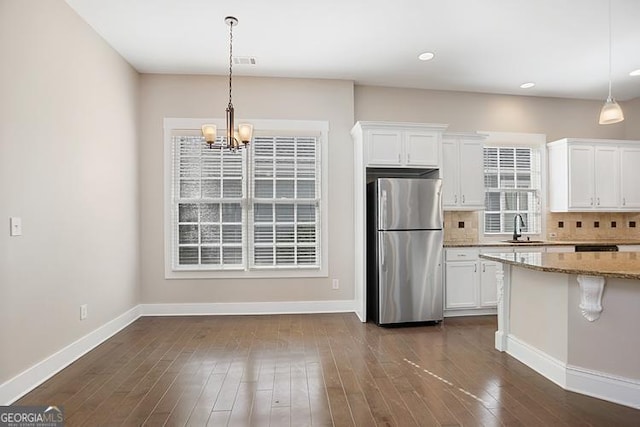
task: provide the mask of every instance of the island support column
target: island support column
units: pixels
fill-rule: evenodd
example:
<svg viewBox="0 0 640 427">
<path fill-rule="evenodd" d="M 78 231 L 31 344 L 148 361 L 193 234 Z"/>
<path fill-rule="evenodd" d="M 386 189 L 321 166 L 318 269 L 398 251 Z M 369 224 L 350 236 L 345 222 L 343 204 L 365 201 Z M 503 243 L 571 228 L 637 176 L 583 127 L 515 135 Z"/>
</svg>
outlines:
<svg viewBox="0 0 640 427">
<path fill-rule="evenodd" d="M 497 299 L 498 329 L 495 334 L 495 348 L 502 352 L 507 351 L 507 341 L 510 328 L 509 329 L 510 315 L 510 284 L 511 268 L 509 265 L 502 263 L 498 263 L 496 271 L 497 285 Z"/>
</svg>

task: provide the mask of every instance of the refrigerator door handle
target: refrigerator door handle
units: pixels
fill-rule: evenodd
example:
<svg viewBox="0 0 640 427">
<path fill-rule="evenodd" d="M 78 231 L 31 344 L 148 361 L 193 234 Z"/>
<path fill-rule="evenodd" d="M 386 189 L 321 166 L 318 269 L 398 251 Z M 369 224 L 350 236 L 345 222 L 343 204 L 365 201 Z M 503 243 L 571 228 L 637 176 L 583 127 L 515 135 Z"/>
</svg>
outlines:
<svg viewBox="0 0 640 427">
<path fill-rule="evenodd" d="M 378 207 L 378 212 L 379 222 L 377 226 L 381 228 L 382 224 L 386 229 L 387 221 L 387 191 L 382 189 Z"/>
<path fill-rule="evenodd" d="M 379 238 L 378 240 L 380 259 L 380 266 L 383 270 L 385 266 L 385 246 L 384 242 L 382 238 Z"/>
</svg>

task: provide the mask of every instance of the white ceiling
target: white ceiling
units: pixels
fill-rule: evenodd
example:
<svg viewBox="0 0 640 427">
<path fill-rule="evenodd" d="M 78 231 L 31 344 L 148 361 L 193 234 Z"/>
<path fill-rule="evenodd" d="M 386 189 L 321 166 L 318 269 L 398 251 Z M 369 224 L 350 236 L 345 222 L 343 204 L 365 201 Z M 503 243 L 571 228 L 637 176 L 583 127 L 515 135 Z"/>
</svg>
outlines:
<svg viewBox="0 0 640 427">
<path fill-rule="evenodd" d="M 66 0 L 105 40 L 141 73 L 215 74 L 224 76 L 228 71 L 228 28 L 224 22 L 225 15 L 237 16 L 239 24 L 234 30 L 234 56 L 254 56 L 258 62 L 256 66 L 234 65 L 234 75 L 345 79 L 368 85 L 592 99 L 606 99 L 608 80 L 608 0 L 231 0 Z M 640 97 L 640 77 L 630 77 L 628 72 L 640 68 L 640 0 L 612 0 L 613 74 L 613 94 L 619 101 Z M 416 56 L 423 51 L 433 51 L 437 55 L 432 61 L 420 62 Z M 520 89 L 518 85 L 530 81 L 537 82 L 533 89 Z"/>
</svg>

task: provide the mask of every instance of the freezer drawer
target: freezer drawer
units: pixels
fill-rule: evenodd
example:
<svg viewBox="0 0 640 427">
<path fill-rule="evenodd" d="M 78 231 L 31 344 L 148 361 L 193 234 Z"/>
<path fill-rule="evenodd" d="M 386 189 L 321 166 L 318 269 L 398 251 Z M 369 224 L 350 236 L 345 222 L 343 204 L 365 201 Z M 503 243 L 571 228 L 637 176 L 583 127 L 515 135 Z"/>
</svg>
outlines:
<svg viewBox="0 0 640 427">
<path fill-rule="evenodd" d="M 378 255 L 378 299 L 378 325 L 388 324 L 442 320 L 443 314 L 442 242 L 443 236 L 442 231 L 382 231 L 377 233 Z"/>
</svg>

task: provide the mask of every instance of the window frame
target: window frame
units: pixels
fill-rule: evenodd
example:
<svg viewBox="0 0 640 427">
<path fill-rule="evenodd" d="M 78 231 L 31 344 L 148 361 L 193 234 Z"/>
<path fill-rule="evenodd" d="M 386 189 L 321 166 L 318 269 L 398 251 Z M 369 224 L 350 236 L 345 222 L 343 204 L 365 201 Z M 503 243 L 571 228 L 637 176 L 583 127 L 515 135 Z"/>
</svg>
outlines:
<svg viewBox="0 0 640 427">
<path fill-rule="evenodd" d="M 249 212 L 252 196 L 249 187 L 252 180 L 251 162 L 248 161 L 247 152 L 242 154 L 246 169 L 245 183 L 246 195 L 243 201 L 247 214 L 247 227 L 244 231 L 247 241 L 243 248 L 245 261 L 242 268 L 213 270 L 202 269 L 201 267 L 173 269 L 173 239 L 175 238 L 173 218 L 174 212 L 172 188 L 173 182 L 173 167 L 172 138 L 177 135 L 192 136 L 199 135 L 202 124 L 216 124 L 219 134 L 224 132 L 226 121 L 221 119 L 164 118 L 164 267 L 166 279 L 264 278 L 309 277 L 328 277 L 328 147 L 329 125 L 328 121 L 286 120 L 246 120 L 254 125 L 255 132 L 275 136 L 316 136 L 318 140 L 318 152 L 320 164 L 320 192 L 319 196 L 320 210 L 319 235 L 319 266 L 295 267 L 281 266 L 253 268 L 248 258 L 252 252 L 250 239 L 253 234 L 253 224 L 249 223 Z"/>
<path fill-rule="evenodd" d="M 546 138 L 546 134 L 523 133 L 501 132 L 480 131 L 480 133 L 486 136 L 483 146 L 494 147 L 530 148 L 538 151 L 540 158 L 540 187 L 539 192 L 540 214 L 540 232 L 527 232 L 521 234 L 537 239 L 546 236 L 546 215 L 547 193 L 546 189 L 547 181 L 547 169 Z M 503 240 L 507 237 L 512 236 L 512 232 L 489 233 L 485 232 L 485 209 L 478 212 L 478 228 L 479 238 L 484 241 Z M 483 170 L 484 168 L 484 159 L 483 161 Z"/>
</svg>

